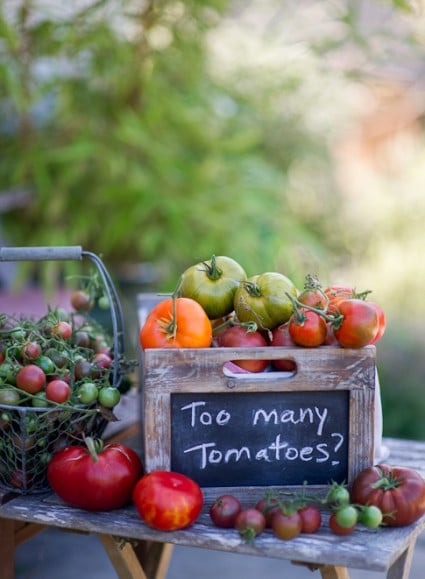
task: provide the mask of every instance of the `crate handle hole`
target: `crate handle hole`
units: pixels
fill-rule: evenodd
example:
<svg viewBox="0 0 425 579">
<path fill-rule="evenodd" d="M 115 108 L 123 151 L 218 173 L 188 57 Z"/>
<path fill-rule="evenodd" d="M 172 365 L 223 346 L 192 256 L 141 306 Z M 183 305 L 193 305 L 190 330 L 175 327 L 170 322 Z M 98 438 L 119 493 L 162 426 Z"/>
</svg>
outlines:
<svg viewBox="0 0 425 579">
<path fill-rule="evenodd" d="M 270 379 L 271 374 L 275 377 L 287 379 L 297 375 L 297 365 L 294 360 L 288 359 L 282 359 L 278 360 L 279 364 L 276 366 L 268 360 L 254 359 L 237 359 L 239 360 L 228 361 L 223 364 L 223 374 L 227 377 L 239 379 L 246 379 L 246 378 L 258 380 Z M 254 363 L 257 363 L 257 370 L 252 369 Z"/>
</svg>

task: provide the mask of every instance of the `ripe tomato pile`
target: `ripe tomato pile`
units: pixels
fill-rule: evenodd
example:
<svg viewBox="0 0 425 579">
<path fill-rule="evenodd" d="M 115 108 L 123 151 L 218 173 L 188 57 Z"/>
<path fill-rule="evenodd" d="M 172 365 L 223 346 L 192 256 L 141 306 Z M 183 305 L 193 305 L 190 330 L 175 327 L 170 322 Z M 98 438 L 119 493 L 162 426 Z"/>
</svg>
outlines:
<svg viewBox="0 0 425 579">
<path fill-rule="evenodd" d="M 173 296 L 162 301 L 152 310 L 140 332 L 140 341 L 142 348 L 219 347 L 250 347 L 283 346 L 311 348 L 322 346 L 333 346 L 347 348 L 358 348 L 377 343 L 383 336 L 386 324 L 385 314 L 379 305 L 368 298 L 369 292 L 358 293 L 353 287 L 334 285 L 322 287 L 317 277 L 307 274 L 302 292 L 298 290 L 290 279 L 281 273 L 267 272 L 249 277 L 237 262 L 226 256 L 213 256 L 210 260 L 193 265 L 183 272 Z M 269 365 L 267 360 L 248 360 L 237 363 L 249 372 L 263 372 Z M 275 370 L 291 370 L 291 364 L 286 361 L 277 360 L 272 362 Z"/>
</svg>

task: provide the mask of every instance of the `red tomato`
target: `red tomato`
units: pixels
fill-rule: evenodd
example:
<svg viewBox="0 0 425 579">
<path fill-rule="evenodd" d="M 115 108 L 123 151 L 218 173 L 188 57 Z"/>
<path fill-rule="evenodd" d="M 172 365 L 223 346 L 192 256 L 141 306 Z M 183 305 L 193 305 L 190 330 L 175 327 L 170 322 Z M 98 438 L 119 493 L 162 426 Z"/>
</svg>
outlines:
<svg viewBox="0 0 425 579">
<path fill-rule="evenodd" d="M 94 302 L 90 295 L 86 291 L 82 290 L 75 290 L 70 297 L 70 302 L 73 308 L 77 311 L 84 312 L 88 312 L 92 310 L 94 305 Z"/>
<path fill-rule="evenodd" d="M 130 448 L 117 443 L 107 444 L 96 452 L 91 439 L 86 439 L 89 449 L 83 446 L 69 446 L 55 454 L 48 465 L 47 473 L 49 484 L 57 495 L 69 505 L 90 511 L 107 511 L 119 508 L 130 502 L 135 485 L 142 473 L 142 464 L 137 454 Z"/>
<path fill-rule="evenodd" d="M 290 514 L 286 514 L 281 511 L 274 514 L 272 520 L 271 524 L 274 535 L 278 538 L 284 540 L 289 540 L 296 537 L 301 533 L 302 527 L 302 520 L 298 512 L 295 512 Z"/>
<path fill-rule="evenodd" d="M 343 300 L 338 304 L 338 311 L 343 317 L 342 323 L 334 331 L 335 336 L 341 346 L 347 348 L 360 348 L 369 344 L 374 340 L 379 328 L 378 316 L 375 307 L 366 301 L 361 299 L 354 298 Z"/>
<path fill-rule="evenodd" d="M 188 527 L 195 522 L 201 511 L 203 504 L 203 495 L 199 486 L 195 481 L 181 473 L 157 470 L 143 476 L 135 486 L 133 494 L 133 501 L 142 520 L 148 525 L 158 530 L 167 531 L 172 531 Z"/>
<path fill-rule="evenodd" d="M 328 297 L 322 289 L 318 279 L 309 274 L 306 276 L 306 280 L 303 291 L 299 294 L 298 299 L 299 302 L 306 305 L 324 310 L 326 310 L 328 305 L 329 299 Z"/>
<path fill-rule="evenodd" d="M 23 345 L 21 349 L 21 355 L 23 359 L 29 361 L 33 361 L 37 359 L 41 354 L 42 349 L 38 342 L 30 341 Z"/>
<path fill-rule="evenodd" d="M 175 309 L 173 313 L 173 297 L 159 302 L 150 312 L 140 332 L 140 343 L 143 349 L 152 348 L 203 348 L 211 346 L 212 338 L 212 325 L 207 315 L 200 304 L 189 298 L 175 298 Z"/>
<path fill-rule="evenodd" d="M 378 316 L 378 326 L 379 324 L 378 330 L 374 338 L 371 343 L 372 344 L 376 344 L 382 337 L 385 331 L 386 327 L 386 318 L 385 314 L 383 310 L 379 305 L 374 302 L 372 302 L 368 301 L 368 303 L 374 306 Z"/>
<path fill-rule="evenodd" d="M 72 328 L 71 324 L 65 321 L 59 321 L 52 329 L 52 334 L 56 335 L 60 337 L 65 340 L 67 340 L 71 338 L 72 334 Z"/>
<path fill-rule="evenodd" d="M 271 528 L 272 519 L 274 514 L 281 511 L 279 504 L 279 499 L 272 497 L 266 497 L 261 499 L 256 503 L 255 508 L 261 512 L 262 512 L 265 517 L 266 521 L 266 527 Z"/>
<path fill-rule="evenodd" d="M 249 508 L 241 511 L 238 516 L 235 522 L 235 528 L 244 540 L 248 542 L 253 541 L 255 537 L 262 533 L 266 526 L 266 521 L 264 515 L 258 510 L 254 508 Z"/>
<path fill-rule="evenodd" d="M 265 347 L 269 345 L 263 335 L 259 331 L 249 332 L 245 326 L 230 326 L 226 331 L 221 334 L 217 343 L 220 347 L 239 348 L 244 348 Z M 250 372 L 261 372 L 265 370 L 269 364 L 268 360 L 258 359 L 239 359 L 232 362 L 240 367 Z"/>
<path fill-rule="evenodd" d="M 322 523 L 322 516 L 320 511 L 318 507 L 311 505 L 307 505 L 298 510 L 298 514 L 300 515 L 302 524 L 301 533 L 314 533 L 318 531 Z"/>
<path fill-rule="evenodd" d="M 215 526 L 223 528 L 233 528 L 235 524 L 236 519 L 242 508 L 241 504 L 238 498 L 229 494 L 224 494 L 217 498 L 212 504 L 209 510 L 210 517 Z"/>
<path fill-rule="evenodd" d="M 383 515 L 383 524 L 395 527 L 409 525 L 420 518 L 425 512 L 425 481 L 417 471 L 409 468 L 381 464 L 364 469 L 354 480 L 351 491 L 351 499 L 353 503 L 378 506 Z"/>
<path fill-rule="evenodd" d="M 62 403 L 66 402 L 71 395 L 72 391 L 68 383 L 65 380 L 57 379 L 49 381 L 45 389 L 46 399 L 58 403 Z"/>
<path fill-rule="evenodd" d="M 326 323 L 322 316 L 313 311 L 305 309 L 301 309 L 296 313 L 292 315 L 289 324 L 289 333 L 292 339 L 298 346 L 307 347 L 317 347 L 323 344 L 326 338 L 327 330 Z"/>
<path fill-rule="evenodd" d="M 324 292 L 328 299 L 328 309 L 333 311 L 333 309 L 337 306 L 339 302 L 345 299 L 349 299 L 355 297 L 355 292 L 353 287 L 342 285 L 332 285 L 325 288 Z"/>
<path fill-rule="evenodd" d="M 24 366 L 17 372 L 16 377 L 16 383 L 17 387 L 31 394 L 35 394 L 40 391 L 45 387 L 46 381 L 46 375 L 42 369 L 38 366 L 33 364 L 29 364 Z"/>
<path fill-rule="evenodd" d="M 353 525 L 348 527 L 344 527 L 338 524 L 337 520 L 336 519 L 336 512 L 335 512 L 333 513 L 332 513 L 329 519 L 329 526 L 331 530 L 334 534 L 341 535 L 347 535 L 351 534 L 354 530 L 356 526 L 356 524 Z"/>
<path fill-rule="evenodd" d="M 289 323 L 285 323 L 278 326 L 272 330 L 272 336 L 269 343 L 269 346 L 276 347 L 295 347 L 296 345 L 292 339 L 289 332 Z M 278 370 L 283 371 L 292 372 L 296 370 L 296 364 L 293 360 L 285 359 L 277 359 L 271 361 L 272 365 Z"/>
</svg>

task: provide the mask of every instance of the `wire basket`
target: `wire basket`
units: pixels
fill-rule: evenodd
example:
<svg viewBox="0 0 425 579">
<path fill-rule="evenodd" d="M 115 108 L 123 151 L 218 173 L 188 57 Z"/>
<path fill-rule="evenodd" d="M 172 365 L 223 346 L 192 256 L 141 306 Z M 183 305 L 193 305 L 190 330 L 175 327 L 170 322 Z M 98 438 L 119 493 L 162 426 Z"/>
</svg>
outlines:
<svg viewBox="0 0 425 579">
<path fill-rule="evenodd" d="M 98 403 L 80 404 L 77 398 L 60 404 L 50 402 L 40 408 L 38 404 L 31 405 L 25 402 L 13 403 L 13 395 L 10 403 L 0 403 L 0 486 L 15 493 L 24 494 L 46 492 L 50 490 L 47 478 L 47 466 L 53 454 L 68 445 L 83 443 L 84 436 L 100 437 L 111 418 L 115 418 L 110 408 L 104 408 Z M 124 337 L 123 316 L 118 296 L 111 278 L 102 261 L 97 255 L 83 250 L 78 245 L 68 247 L 4 247 L 0 248 L 0 261 L 16 261 L 81 260 L 85 257 L 94 264 L 100 277 L 105 295 L 109 300 L 112 332 L 110 349 L 112 365 L 104 374 L 102 380 L 107 381 L 107 385 L 119 389 L 126 372 L 126 366 L 123 360 L 124 346 Z M 7 386 L 7 378 L 0 378 L 0 388 L 6 388 L 9 392 L 16 393 L 16 388 Z"/>
</svg>

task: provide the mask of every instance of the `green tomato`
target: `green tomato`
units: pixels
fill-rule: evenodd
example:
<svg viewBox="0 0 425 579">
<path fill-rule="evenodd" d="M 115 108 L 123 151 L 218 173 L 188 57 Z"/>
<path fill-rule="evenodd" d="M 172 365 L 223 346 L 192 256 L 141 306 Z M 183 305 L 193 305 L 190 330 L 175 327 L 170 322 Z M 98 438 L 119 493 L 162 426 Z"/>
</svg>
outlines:
<svg viewBox="0 0 425 579">
<path fill-rule="evenodd" d="M 85 382 L 77 389 L 77 396 L 80 402 L 86 405 L 90 404 L 94 402 L 98 399 L 98 389 L 95 383 L 91 382 Z"/>
<path fill-rule="evenodd" d="M 16 385 L 16 374 L 20 367 L 19 365 L 15 365 L 11 363 L 7 362 L 3 362 L 0 366 L 0 378 L 4 383 L 12 385 Z"/>
<path fill-rule="evenodd" d="M 99 308 L 103 310 L 107 310 L 110 309 L 110 303 L 108 297 L 105 295 L 102 296 L 97 299 L 97 304 Z"/>
<path fill-rule="evenodd" d="M 379 507 L 372 505 L 362 507 L 360 514 L 360 522 L 365 526 L 369 528 L 377 528 L 381 525 L 383 518 L 382 512 Z"/>
<path fill-rule="evenodd" d="M 36 359 L 34 363 L 42 369 L 46 375 L 54 374 L 56 370 L 55 364 L 54 363 L 50 357 L 43 355 Z"/>
<path fill-rule="evenodd" d="M 267 272 L 262 274 L 250 277 L 247 281 L 241 283 L 235 293 L 234 304 L 234 308 L 237 318 L 242 322 L 255 322 L 259 329 L 272 329 L 288 321 L 294 309 L 293 303 L 287 293 L 296 298 L 297 292 L 296 288 L 291 280 L 282 274 L 275 272 Z"/>
<path fill-rule="evenodd" d="M 224 256 L 212 256 L 211 260 L 199 263 L 190 267 L 184 271 L 181 277 L 179 289 L 179 295 L 182 297 L 190 298 L 198 302 L 203 308 L 211 320 L 220 318 L 225 316 L 232 312 L 234 308 L 233 304 L 235 293 L 241 281 L 248 279 L 244 270 L 234 259 Z"/>
<path fill-rule="evenodd" d="M 106 386 L 101 388 L 98 394 L 99 403 L 103 406 L 107 408 L 112 408 L 116 406 L 120 400 L 121 395 L 118 389 L 112 386 Z"/>
<path fill-rule="evenodd" d="M 335 513 L 335 517 L 337 524 L 341 527 L 346 528 L 350 528 L 356 524 L 358 520 L 358 512 L 356 508 L 352 505 L 348 504 L 337 509 Z"/>
<path fill-rule="evenodd" d="M 48 402 L 46 398 L 46 395 L 44 391 L 41 391 L 32 396 L 31 402 L 33 407 L 35 407 L 44 408 L 49 406 Z"/>
<path fill-rule="evenodd" d="M 349 504 L 350 498 L 350 494 L 348 489 L 341 485 L 334 483 L 328 493 L 326 499 L 327 504 L 332 507 L 336 507 L 343 506 Z"/>
<path fill-rule="evenodd" d="M 1 388 L 0 391 L 0 404 L 6 405 L 10 405 L 14 406 L 19 405 L 20 400 L 20 396 L 18 392 L 15 390 L 11 388 Z"/>
</svg>

